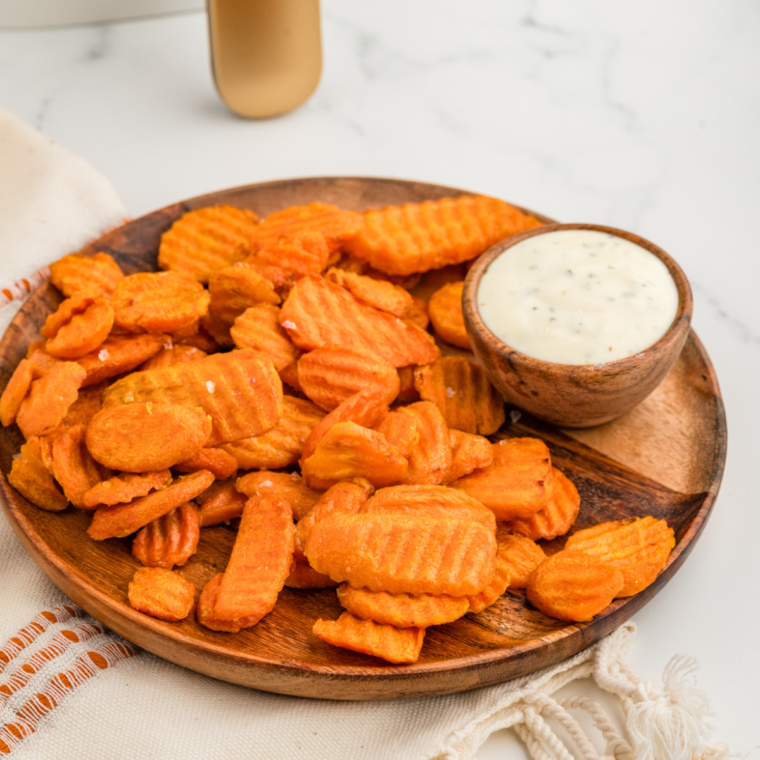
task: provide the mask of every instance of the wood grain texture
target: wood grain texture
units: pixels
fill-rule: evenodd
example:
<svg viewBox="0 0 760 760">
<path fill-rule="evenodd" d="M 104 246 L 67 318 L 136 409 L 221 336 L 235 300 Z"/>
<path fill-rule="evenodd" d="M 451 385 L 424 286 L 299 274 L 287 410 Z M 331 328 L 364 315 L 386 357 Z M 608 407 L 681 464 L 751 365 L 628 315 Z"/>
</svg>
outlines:
<svg viewBox="0 0 760 760">
<path fill-rule="evenodd" d="M 535 435 L 547 441 L 555 464 L 575 482 L 583 500 L 577 528 L 620 517 L 649 514 L 667 519 L 676 530 L 677 544 L 664 571 L 650 587 L 633 598 L 615 601 L 604 613 L 587 624 L 569 625 L 546 617 L 528 604 L 523 593 L 510 591 L 488 610 L 428 631 L 419 662 L 397 667 L 368 656 L 332 647 L 310 634 L 316 618 L 336 619 L 341 611 L 334 590 L 284 589 L 274 610 L 254 627 L 236 634 L 215 633 L 198 625 L 193 617 L 178 623 L 161 622 L 134 611 L 127 603 L 127 584 L 139 565 L 131 554 L 131 538 L 92 542 L 85 533 L 91 516 L 73 508 L 53 515 L 28 504 L 7 482 L 6 475 L 23 439 L 15 425 L 0 431 L 0 495 L 5 514 L 28 552 L 58 587 L 97 619 L 134 643 L 177 664 L 226 681 L 277 693 L 336 699 L 374 700 L 459 692 L 512 679 L 553 664 L 585 648 L 618 627 L 653 597 L 682 565 L 709 518 L 722 477 L 726 448 L 725 414 L 715 374 L 704 349 L 692 332 L 677 362 L 660 387 L 640 406 L 614 422 L 584 431 L 564 431 L 522 413 L 509 420 L 496 437 Z M 286 206 L 320 200 L 356 210 L 461 193 L 457 189 L 400 181 L 357 178 L 318 178 L 270 183 L 228 190 L 170 206 L 119 228 L 88 248 L 110 252 L 127 272 L 153 269 L 160 236 L 185 210 L 215 203 L 228 203 L 252 209 L 262 216 Z M 44 284 L 17 315 L 0 344 L 0 389 L 4 386 L 46 317 L 61 300 L 54 288 Z M 203 529 L 198 551 L 179 572 L 200 590 L 211 577 L 225 568 L 235 534 L 223 525 Z M 548 543 L 548 552 L 560 548 L 563 538 Z"/>
</svg>

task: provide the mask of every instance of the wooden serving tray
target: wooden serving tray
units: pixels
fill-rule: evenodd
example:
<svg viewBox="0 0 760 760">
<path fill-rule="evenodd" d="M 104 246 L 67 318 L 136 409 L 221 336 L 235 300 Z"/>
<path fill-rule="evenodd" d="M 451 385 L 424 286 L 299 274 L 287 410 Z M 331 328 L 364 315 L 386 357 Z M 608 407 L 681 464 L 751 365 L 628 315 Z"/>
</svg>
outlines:
<svg viewBox="0 0 760 760">
<path fill-rule="evenodd" d="M 717 379 L 705 350 L 693 331 L 675 367 L 652 395 L 624 418 L 587 431 L 561 431 L 514 410 L 498 436 L 539 436 L 547 442 L 555 464 L 573 480 L 582 496 L 577 528 L 624 517 L 650 514 L 667 520 L 676 530 L 677 544 L 664 571 L 651 586 L 632 598 L 619 600 L 589 623 L 571 625 L 546 617 L 528 604 L 522 592 L 509 592 L 486 611 L 428 631 L 419 662 L 397 667 L 372 657 L 332 647 L 310 634 L 317 618 L 336 619 L 341 611 L 334 590 L 304 591 L 284 588 L 273 611 L 254 627 L 236 634 L 216 633 L 199 626 L 192 615 L 180 623 L 163 622 L 134 611 L 127 603 L 127 585 L 139 565 L 131 555 L 131 539 L 91 540 L 85 533 L 91 516 L 72 507 L 62 513 L 48 513 L 31 505 L 7 484 L 6 474 L 23 440 L 16 425 L 0 430 L 0 497 L 7 517 L 29 554 L 60 589 L 94 617 L 130 641 L 174 663 L 229 682 L 282 694 L 346 700 L 376 700 L 458 692 L 514 679 L 555 663 L 594 643 L 626 621 L 663 587 L 685 560 L 706 523 L 720 485 L 726 453 L 726 421 Z M 312 178 L 267 183 L 231 189 L 179 203 L 128 223 L 103 237 L 89 249 L 109 252 L 127 273 L 155 269 L 159 237 L 186 210 L 224 202 L 253 210 L 262 216 L 284 207 L 318 200 L 357 210 L 464 193 L 454 188 L 394 180 L 363 178 Z M 0 388 L 4 387 L 47 315 L 56 308 L 62 297 L 47 283 L 33 294 L 0 341 Z M 208 579 L 224 569 L 235 535 L 223 525 L 204 529 L 197 552 L 179 572 L 200 591 Z M 547 548 L 559 548 L 564 539 L 558 539 Z"/>
</svg>

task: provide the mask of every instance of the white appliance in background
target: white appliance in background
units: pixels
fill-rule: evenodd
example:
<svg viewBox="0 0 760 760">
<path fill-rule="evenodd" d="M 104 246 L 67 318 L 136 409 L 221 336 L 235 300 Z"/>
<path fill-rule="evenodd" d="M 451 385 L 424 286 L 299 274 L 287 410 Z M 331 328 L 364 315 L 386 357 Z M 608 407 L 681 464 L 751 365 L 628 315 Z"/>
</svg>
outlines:
<svg viewBox="0 0 760 760">
<path fill-rule="evenodd" d="M 82 24 L 123 20 L 174 13 L 201 10 L 205 8 L 205 0 L 0 0 L 0 28 L 16 28 Z"/>
</svg>

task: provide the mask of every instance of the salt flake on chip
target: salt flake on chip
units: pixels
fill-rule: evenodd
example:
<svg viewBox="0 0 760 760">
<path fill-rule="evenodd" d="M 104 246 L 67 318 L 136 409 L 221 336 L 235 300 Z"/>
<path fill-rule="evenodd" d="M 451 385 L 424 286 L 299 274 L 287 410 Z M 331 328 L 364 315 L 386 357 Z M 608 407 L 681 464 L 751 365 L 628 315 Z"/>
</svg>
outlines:
<svg viewBox="0 0 760 760">
<path fill-rule="evenodd" d="M 106 349 L 102 349 L 98 354 L 98 359 L 101 361 L 106 361 L 110 356 L 110 352 Z"/>
<path fill-rule="evenodd" d="M 286 320 L 281 325 L 283 328 L 291 330 L 292 329 L 296 329 L 296 324 L 290 320 Z"/>
<path fill-rule="evenodd" d="M 215 385 L 211 380 L 207 380 L 209 381 L 206 381 L 206 387 L 209 393 L 214 393 L 215 389 Z"/>
</svg>

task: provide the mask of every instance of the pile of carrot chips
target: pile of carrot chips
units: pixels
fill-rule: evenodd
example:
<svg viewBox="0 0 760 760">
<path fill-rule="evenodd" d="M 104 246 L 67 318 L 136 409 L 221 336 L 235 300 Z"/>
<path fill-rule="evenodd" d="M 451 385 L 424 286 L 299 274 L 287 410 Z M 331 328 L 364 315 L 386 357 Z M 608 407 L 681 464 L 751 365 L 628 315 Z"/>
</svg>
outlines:
<svg viewBox="0 0 760 760">
<path fill-rule="evenodd" d="M 274 608 L 283 586 L 304 590 L 334 588 L 345 612 L 336 620 L 314 620 L 313 634 L 330 644 L 402 664 L 418 660 L 426 630 L 487 609 L 508 590 L 522 589 L 536 608 L 560 620 L 585 621 L 602 612 L 614 598 L 633 595 L 655 580 L 674 545 L 673 531 L 664 521 L 646 517 L 598 525 L 572 534 L 562 550 L 547 556 L 544 546 L 572 529 L 581 506 L 577 487 L 553 465 L 547 444 L 536 438 L 495 438 L 505 419 L 504 402 L 471 354 L 462 316 L 461 296 L 466 264 L 501 239 L 541 223 L 498 199 L 462 196 L 357 213 L 321 203 L 283 209 L 261 219 L 252 211 L 222 205 L 188 211 L 164 233 L 158 254 L 159 271 L 126 275 L 107 253 L 69 255 L 52 265 L 52 282 L 65 297 L 7 383 L 0 399 L 0 423 L 18 426 L 26 441 L 13 461 L 8 481 L 30 502 L 49 512 L 73 507 L 93 513 L 87 540 L 132 539 L 134 559 L 141 564 L 128 589 L 131 606 L 169 622 L 184 619 L 194 607 L 199 625 L 230 634 L 255 625 Z M 227 568 L 198 590 L 176 570 L 192 562 L 205 528 L 223 523 L 237 532 Z"/>
</svg>

